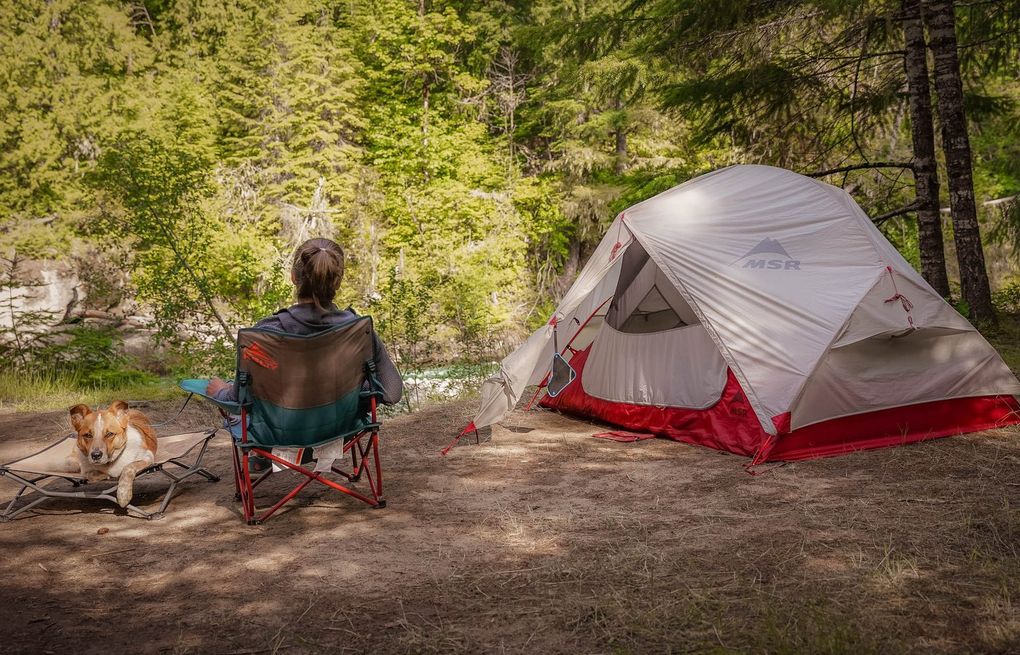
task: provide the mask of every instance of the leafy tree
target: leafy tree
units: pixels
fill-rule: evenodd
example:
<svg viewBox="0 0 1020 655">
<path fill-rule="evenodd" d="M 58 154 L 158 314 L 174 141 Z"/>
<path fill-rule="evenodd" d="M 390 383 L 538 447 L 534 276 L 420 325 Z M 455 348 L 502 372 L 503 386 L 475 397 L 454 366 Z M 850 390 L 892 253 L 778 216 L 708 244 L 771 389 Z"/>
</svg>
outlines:
<svg viewBox="0 0 1020 655">
<path fill-rule="evenodd" d="M 736 162 L 763 162 L 818 174 L 854 193 L 894 243 L 944 292 L 940 205 L 938 175 L 947 162 L 935 148 L 924 50 L 936 34 L 924 32 L 918 11 L 936 6 L 928 0 L 724 0 L 525 0 L 383 0 L 356 4 L 345 0 L 88 2 L 15 0 L 0 7 L 0 251 L 32 257 L 81 259 L 101 241 L 115 238 L 142 312 L 154 314 L 160 335 L 207 363 L 228 366 L 231 332 L 290 302 L 289 259 L 296 243 L 313 236 L 335 237 L 347 250 L 347 271 L 338 301 L 375 312 L 402 362 L 420 368 L 435 360 L 487 358 L 513 346 L 525 325 L 543 323 L 616 212 L 700 173 Z M 959 82 L 972 154 L 974 216 L 993 222 L 991 235 L 1004 245 L 1018 242 L 1020 219 L 1010 199 L 1020 191 L 1020 157 L 1016 149 L 1020 5 L 955 2 Z M 966 284 L 979 277 L 981 265 L 962 267 Z M 87 347 L 105 342 L 101 334 L 78 339 Z M 981 245 L 975 229 L 966 243 Z"/>
<path fill-rule="evenodd" d="M 83 201 L 82 176 L 109 141 L 125 127 L 144 120 L 144 103 L 139 100 L 138 88 L 153 59 L 146 42 L 137 36 L 119 2 L 57 0 L 45 3 L 15 0 L 0 4 L 0 128 L 0 214 L 12 221 L 30 223 L 43 219 L 63 226 Z"/>
</svg>

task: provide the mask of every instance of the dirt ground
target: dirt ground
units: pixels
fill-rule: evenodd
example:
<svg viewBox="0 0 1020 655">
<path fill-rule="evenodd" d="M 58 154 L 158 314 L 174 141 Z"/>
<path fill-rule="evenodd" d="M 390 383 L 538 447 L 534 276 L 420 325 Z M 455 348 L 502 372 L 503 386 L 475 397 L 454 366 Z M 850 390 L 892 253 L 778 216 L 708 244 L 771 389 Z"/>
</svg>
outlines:
<svg viewBox="0 0 1020 655">
<path fill-rule="evenodd" d="M 592 439 L 600 427 L 547 412 L 515 413 L 482 444 L 457 446 L 445 459 L 437 454 L 475 408 L 470 403 L 445 405 L 387 421 L 382 438 L 388 508 L 375 511 L 322 488 L 262 526 L 244 526 L 233 498 L 227 439 L 217 439 L 206 461 L 222 482 L 190 481 L 158 522 L 128 517 L 97 501 L 55 501 L 0 526 L 0 621 L 4 653 L 102 653 L 521 652 L 563 653 L 678 652 L 899 653 L 1020 652 L 1020 432 L 1000 431 L 782 466 L 753 477 L 744 472 L 744 458 L 663 440 L 623 444 Z M 64 413 L 0 415 L 0 462 L 30 452 L 68 429 Z M 213 410 L 189 407 L 176 432 L 212 424 Z M 138 486 L 137 503 L 152 509 L 162 481 Z M 170 403 L 143 407 L 156 422 L 173 415 Z M 263 498 L 292 478 L 282 473 L 263 484 Z M 3 479 L 0 497 L 10 498 L 15 488 Z"/>
</svg>

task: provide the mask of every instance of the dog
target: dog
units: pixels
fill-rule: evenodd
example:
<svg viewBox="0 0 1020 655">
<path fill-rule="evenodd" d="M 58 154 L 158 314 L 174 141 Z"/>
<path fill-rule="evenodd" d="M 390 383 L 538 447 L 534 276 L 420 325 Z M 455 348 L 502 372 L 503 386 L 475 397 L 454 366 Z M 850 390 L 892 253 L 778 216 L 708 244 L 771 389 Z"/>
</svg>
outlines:
<svg viewBox="0 0 1020 655">
<path fill-rule="evenodd" d="M 87 405 L 80 404 L 70 408 L 70 418 L 77 437 L 72 453 L 82 473 L 89 482 L 110 478 L 118 479 L 117 502 L 122 507 L 127 507 L 132 499 L 134 479 L 137 473 L 154 464 L 157 447 L 157 439 L 149 421 L 140 411 L 130 409 L 125 401 L 116 401 L 105 410 L 92 411 Z"/>
</svg>

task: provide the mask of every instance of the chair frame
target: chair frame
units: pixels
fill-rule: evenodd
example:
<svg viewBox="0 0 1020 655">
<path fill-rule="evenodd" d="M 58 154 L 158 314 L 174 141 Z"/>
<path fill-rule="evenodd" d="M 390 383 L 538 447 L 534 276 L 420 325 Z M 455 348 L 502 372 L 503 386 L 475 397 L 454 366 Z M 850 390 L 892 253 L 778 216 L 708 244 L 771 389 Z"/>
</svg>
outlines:
<svg viewBox="0 0 1020 655">
<path fill-rule="evenodd" d="M 378 446 L 380 425 L 377 420 L 377 392 L 371 392 L 369 396 L 371 423 L 350 437 L 337 436 L 345 439 L 342 455 L 351 454 L 352 464 L 349 472 L 338 467 L 334 461 L 331 470 L 351 482 L 358 482 L 363 474 L 368 481 L 371 498 L 326 477 L 321 473 L 288 461 L 259 446 L 250 443 L 248 437 L 248 412 L 246 406 L 241 406 L 241 437 L 239 442 L 235 441 L 233 451 L 233 463 L 236 493 L 235 500 L 240 501 L 244 520 L 248 525 L 259 525 L 268 519 L 312 482 L 316 481 L 378 509 L 385 508 L 386 502 L 383 498 L 382 473 Z M 273 473 L 272 469 L 253 479 L 248 464 L 252 455 L 265 457 L 275 463 L 301 474 L 306 477 L 266 511 L 258 515 L 254 497 L 254 489 Z"/>
</svg>

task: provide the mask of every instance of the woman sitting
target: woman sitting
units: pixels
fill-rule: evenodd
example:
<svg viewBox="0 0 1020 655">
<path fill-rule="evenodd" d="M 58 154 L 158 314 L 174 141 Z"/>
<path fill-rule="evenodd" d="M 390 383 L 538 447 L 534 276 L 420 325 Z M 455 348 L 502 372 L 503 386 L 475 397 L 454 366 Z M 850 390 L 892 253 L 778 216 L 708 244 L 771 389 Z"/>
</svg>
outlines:
<svg viewBox="0 0 1020 655">
<path fill-rule="evenodd" d="M 257 322 L 254 326 L 296 335 L 310 335 L 359 317 L 351 308 L 340 310 L 332 303 L 342 281 L 344 270 L 344 255 L 341 247 L 332 240 L 318 238 L 309 240 L 297 248 L 294 256 L 291 277 L 296 289 L 297 300 L 295 304 Z M 400 401 L 403 391 L 403 382 L 384 345 L 374 332 L 376 376 L 381 386 L 383 404 L 394 404 Z M 206 393 L 219 400 L 236 401 L 236 391 L 232 383 L 214 377 L 207 385 Z M 253 470 L 264 470 L 270 463 L 259 457 L 252 465 Z"/>
</svg>

